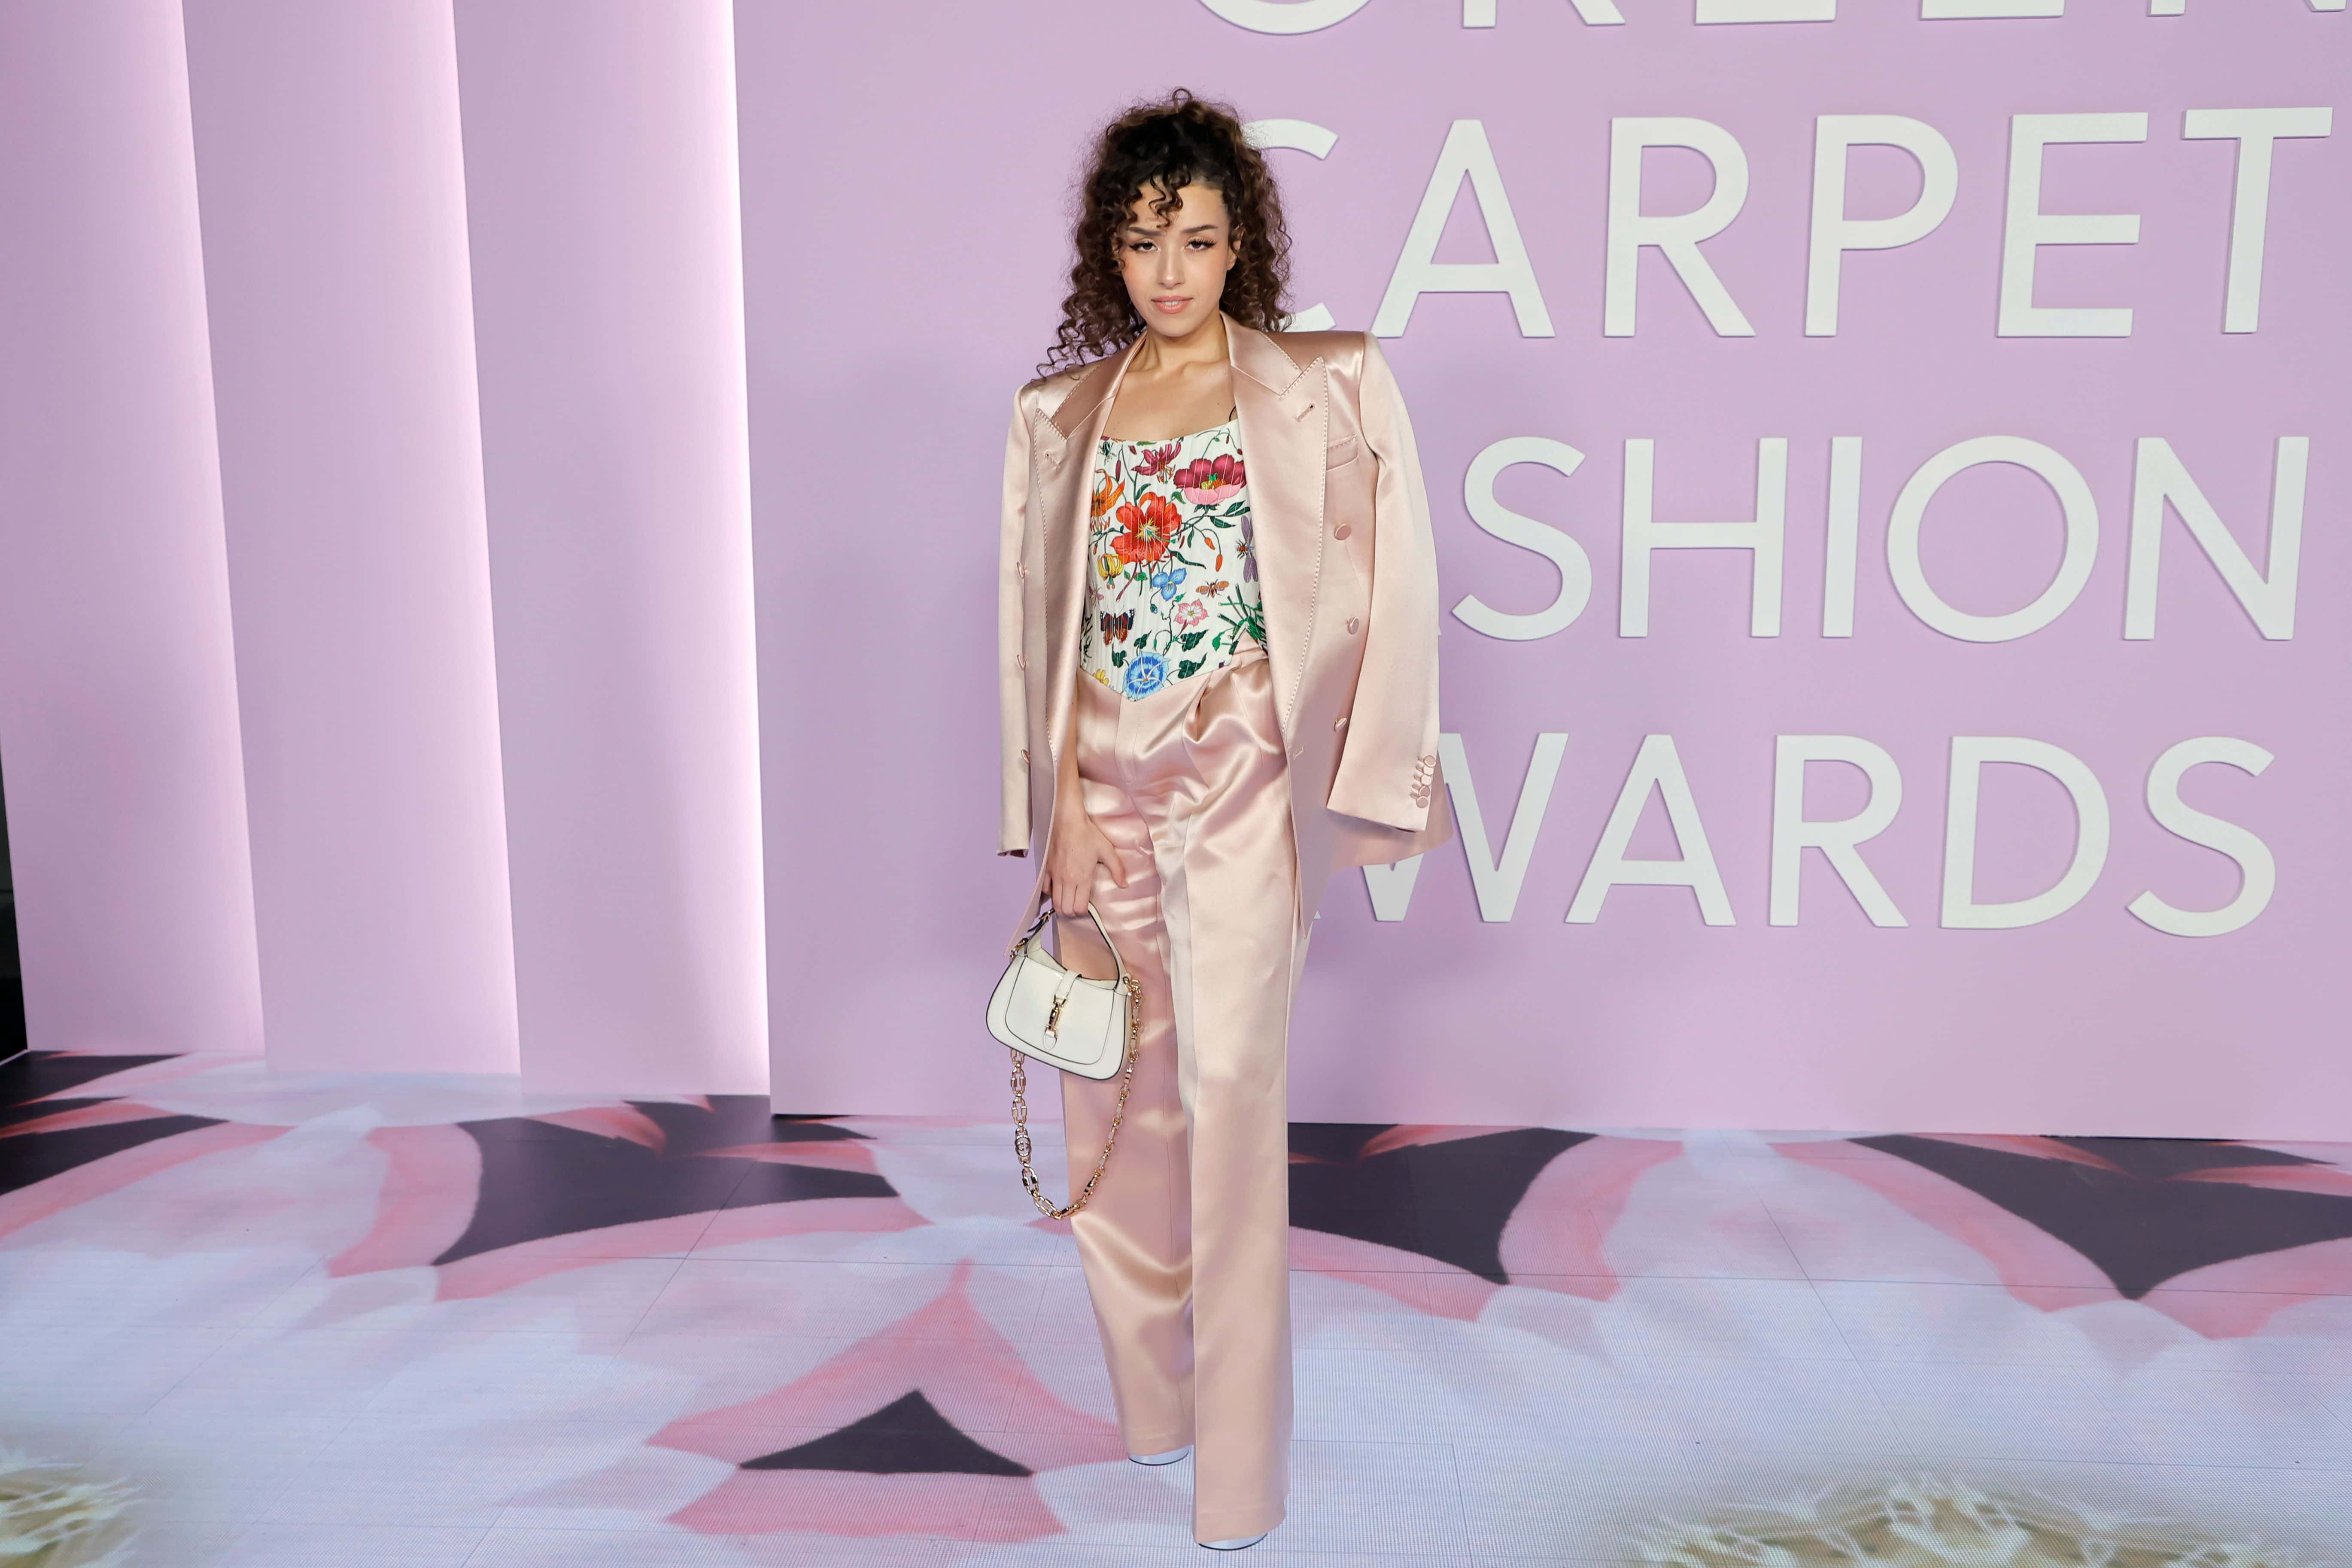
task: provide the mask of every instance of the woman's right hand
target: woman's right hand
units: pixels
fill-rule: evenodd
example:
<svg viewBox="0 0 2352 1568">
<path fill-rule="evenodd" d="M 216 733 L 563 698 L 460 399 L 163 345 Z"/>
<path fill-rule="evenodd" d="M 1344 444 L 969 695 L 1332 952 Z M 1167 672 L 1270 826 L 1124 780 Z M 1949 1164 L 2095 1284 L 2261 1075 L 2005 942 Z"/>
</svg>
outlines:
<svg viewBox="0 0 2352 1568">
<path fill-rule="evenodd" d="M 1091 904 L 1097 865 L 1108 870 L 1111 882 L 1123 889 L 1129 879 L 1120 864 L 1117 848 L 1082 810 L 1071 810 L 1055 823 L 1047 857 L 1048 886 L 1055 912 L 1066 916 L 1084 916 Z"/>
</svg>

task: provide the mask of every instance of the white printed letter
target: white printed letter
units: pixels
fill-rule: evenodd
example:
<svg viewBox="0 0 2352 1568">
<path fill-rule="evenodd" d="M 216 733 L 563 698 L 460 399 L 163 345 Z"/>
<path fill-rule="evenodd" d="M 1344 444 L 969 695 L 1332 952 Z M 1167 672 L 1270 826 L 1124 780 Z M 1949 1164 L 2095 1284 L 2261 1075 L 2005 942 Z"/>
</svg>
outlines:
<svg viewBox="0 0 2352 1568">
<path fill-rule="evenodd" d="M 1511 919 L 1568 741 L 1564 733 L 1538 733 L 1498 862 L 1493 854 L 1465 753 L 1458 735 L 1440 735 L 1441 764 L 1483 920 L 1493 924 Z"/>
<path fill-rule="evenodd" d="M 2059 17 L 2064 15 L 2064 0 L 1922 0 L 1921 16 L 1923 19 Z"/>
<path fill-rule="evenodd" d="M 1710 121 L 1684 117 L 1612 119 L 1605 268 L 1604 336 L 1633 336 L 1635 330 L 1637 261 L 1643 246 L 1658 246 L 1718 336 L 1752 336 L 1755 332 L 1696 246 L 1722 230 L 1740 213 L 1748 188 L 1748 166 L 1743 149 L 1728 131 Z M 1641 213 L 1643 152 L 1651 146 L 1677 146 L 1697 151 L 1712 165 L 1716 184 L 1706 203 L 1689 214 L 1646 216 Z"/>
<path fill-rule="evenodd" d="M 2109 843 L 2109 813 L 2104 791 L 2088 766 L 2055 745 L 2021 737 L 1955 737 L 1952 740 L 1942 896 L 1942 926 L 1956 929 L 2007 929 L 2040 924 L 2071 908 L 2089 892 L 2103 869 Z M 2044 893 L 2014 902 L 1979 904 L 1973 897 L 1980 770 L 1987 762 L 2006 762 L 2035 768 L 2058 780 L 2072 797 L 2077 819 L 2074 852 L 2066 873 Z"/>
<path fill-rule="evenodd" d="M 1857 436 L 1834 436 L 1832 441 L 1823 581 L 1822 634 L 1825 638 L 1853 636 L 1864 438 Z"/>
<path fill-rule="evenodd" d="M 1834 21 L 1837 0 L 1696 0 L 1696 23 L 1702 25 L 1712 24 Z"/>
<path fill-rule="evenodd" d="M 1858 854 L 1857 846 L 1882 832 L 1895 819 L 1901 801 L 1901 777 L 1895 762 L 1884 748 L 1853 736 L 1782 736 L 1777 737 L 1769 920 L 1775 926 L 1798 925 L 1801 853 L 1807 846 L 1820 849 L 1875 926 L 1898 928 L 1907 924 L 1881 884 Z M 1802 813 L 1806 763 L 1816 760 L 1843 761 L 1862 769 L 1871 789 L 1863 809 L 1851 818 L 1833 821 L 1809 821 Z"/>
<path fill-rule="evenodd" d="M 2050 623 L 2072 603 L 2089 579 L 2098 546 L 2095 500 L 2078 469 L 2053 448 L 2020 436 L 1984 436 L 1963 441 L 1934 455 L 1906 482 L 1891 514 L 1886 544 L 1890 573 L 1899 595 L 1919 619 L 1934 629 L 1960 640 L 1985 643 L 2015 640 Z M 2066 538 L 2061 563 L 2050 585 L 2028 606 L 2002 615 L 1982 616 L 1959 611 L 1944 601 L 1926 580 L 1919 552 L 1919 537 L 1926 511 L 1943 484 L 1967 468 L 1990 462 L 2009 462 L 2027 468 L 2042 478 L 2060 499 Z"/>
<path fill-rule="evenodd" d="M 1371 329 L 1378 337 L 1396 337 L 1403 334 L 1420 294 L 1426 292 L 1501 292 L 1508 294 L 1522 337 L 1549 338 L 1553 329 L 1481 120 L 1467 119 L 1453 122 Z M 1490 263 L 1440 263 L 1433 256 L 1459 190 L 1466 177 L 1497 259 Z"/>
<path fill-rule="evenodd" d="M 1337 141 L 1337 133 L 1312 121 L 1292 119 L 1266 119 L 1246 122 L 1242 129 L 1250 145 L 1259 151 L 1291 150 L 1305 152 L 1318 160 L 1327 158 Z M 1321 330 L 1334 329 L 1337 321 L 1326 305 L 1318 303 L 1302 309 L 1280 323 L 1283 330 Z"/>
<path fill-rule="evenodd" d="M 1254 32 L 1279 36 L 1297 35 L 1321 30 L 1345 20 L 1367 5 L 1370 0 L 1201 0 L 1203 5 L 1220 18 Z"/>
<path fill-rule="evenodd" d="M 2049 214 L 2041 211 L 2043 152 L 2052 143 L 2146 141 L 2147 116 L 2143 112 L 2012 115 L 2006 222 L 2002 246 L 1997 335 L 2011 337 L 2128 337 L 2133 315 L 2129 308 L 2039 308 L 2032 304 L 2038 245 L 2137 244 L 2140 233 L 2137 214 Z"/>
<path fill-rule="evenodd" d="M 2209 736 L 2181 742 L 2165 751 L 2152 766 L 2146 789 L 2150 814 L 2167 830 L 2186 841 L 2216 850 L 2238 862 L 2242 884 L 2236 896 L 2220 909 L 2204 912 L 2181 911 L 2152 892 L 2144 892 L 2127 906 L 2130 913 L 2157 930 L 2179 936 L 2213 936 L 2240 929 L 2263 912 L 2275 889 L 2274 860 L 2264 842 L 2243 827 L 2218 819 L 2186 805 L 2178 794 L 2180 780 L 2189 768 L 2201 763 L 2221 763 L 2259 777 L 2274 758 L 2266 749 L 2243 740 Z"/>
<path fill-rule="evenodd" d="M 1805 333 L 1812 337 L 1836 334 L 1843 254 L 1848 250 L 1898 248 L 1930 234 L 1948 217 L 1957 194 L 1958 163 L 1950 142 L 1935 128 L 1916 119 L 1892 115 L 1824 115 L 1818 118 L 1809 258 Z M 1844 214 L 1849 152 L 1856 144 L 1896 146 L 1910 153 L 1922 170 L 1920 197 L 1908 211 L 1885 219 L 1851 219 Z"/>
<path fill-rule="evenodd" d="M 2126 585 L 2124 637 L 2144 641 L 2155 635 L 2164 513 L 2168 502 L 2265 639 L 2284 640 L 2293 637 L 2308 458 L 2308 437 L 2282 437 L 2275 445 L 2267 571 L 2259 574 L 2168 443 L 2161 438 L 2143 437 L 2137 441 Z"/>
<path fill-rule="evenodd" d="M 1645 737 L 1566 915 L 1568 922 L 1588 924 L 1596 921 L 1608 891 L 1615 885 L 1685 885 L 1695 889 L 1705 925 L 1733 925 L 1733 913 L 1671 736 L 1655 734 Z M 1673 861 L 1629 860 L 1624 853 L 1654 789 L 1660 794 L 1682 856 Z"/>
<path fill-rule="evenodd" d="M 1625 19 L 1612 0 L 1570 0 L 1580 21 L 1588 25 L 1623 25 Z M 1496 0 L 1463 0 L 1463 26 L 1466 28 L 1490 28 L 1496 26 Z"/>
<path fill-rule="evenodd" d="M 1486 534 L 1545 558 L 1559 570 L 1560 582 L 1553 601 L 1542 611 L 1525 614 L 1496 611 L 1471 594 L 1454 606 L 1453 614 L 1474 630 L 1500 640 L 1528 641 L 1554 634 L 1573 623 L 1588 603 L 1591 582 L 1591 561 L 1580 543 L 1563 531 L 1504 507 L 1494 496 L 1494 483 L 1503 470 L 1517 463 L 1548 465 L 1564 476 L 1572 475 L 1583 462 L 1583 454 L 1565 444 L 1541 437 L 1507 437 L 1490 444 L 1473 460 L 1465 479 L 1465 502 L 1474 522 Z"/>
<path fill-rule="evenodd" d="M 1648 630 L 1652 551 L 1665 549 L 1738 548 L 1753 550 L 1750 636 L 1778 636 L 1780 630 L 1787 475 L 1787 438 L 1765 437 L 1758 441 L 1756 516 L 1753 521 L 1664 523 L 1654 520 L 1654 441 L 1644 437 L 1625 440 L 1621 561 L 1621 635 L 1646 636 Z"/>
<path fill-rule="evenodd" d="M 1366 863 L 1361 869 L 1376 922 L 1396 922 L 1405 919 L 1424 855 L 1416 854 L 1392 863 Z"/>
<path fill-rule="evenodd" d="M 2257 329 L 2275 139 L 2327 137 L 2332 131 L 2332 109 L 2320 107 L 2187 110 L 2182 132 L 2186 139 L 2235 140 L 2239 142 L 2225 298 L 2224 333 L 2252 333 Z"/>
</svg>

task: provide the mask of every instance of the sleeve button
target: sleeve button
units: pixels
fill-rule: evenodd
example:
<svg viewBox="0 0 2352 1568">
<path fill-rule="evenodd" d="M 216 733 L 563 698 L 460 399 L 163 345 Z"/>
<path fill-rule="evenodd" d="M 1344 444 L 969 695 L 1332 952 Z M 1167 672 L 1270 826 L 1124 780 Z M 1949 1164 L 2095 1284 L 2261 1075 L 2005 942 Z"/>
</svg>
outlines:
<svg viewBox="0 0 2352 1568">
<path fill-rule="evenodd" d="M 1346 629 L 1349 634 L 1353 635 L 1358 632 L 1360 625 L 1359 618 L 1349 617 L 1346 623 Z"/>
<path fill-rule="evenodd" d="M 1351 536 L 1351 525 L 1345 523 L 1341 523 L 1335 526 L 1333 532 L 1335 537 L 1344 540 Z"/>
</svg>

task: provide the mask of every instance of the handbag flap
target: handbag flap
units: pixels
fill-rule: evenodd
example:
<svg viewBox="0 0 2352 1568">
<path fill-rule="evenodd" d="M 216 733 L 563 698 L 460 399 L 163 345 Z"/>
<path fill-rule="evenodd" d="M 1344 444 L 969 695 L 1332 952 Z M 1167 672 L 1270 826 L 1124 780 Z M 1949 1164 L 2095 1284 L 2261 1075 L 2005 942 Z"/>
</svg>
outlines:
<svg viewBox="0 0 2352 1568">
<path fill-rule="evenodd" d="M 1024 944 L 1004 980 L 1000 1022 L 1016 1048 L 1059 1066 L 1087 1072 L 1119 1057 L 1124 1049 L 1125 998 L 1118 981 L 1083 977 L 1066 968 L 1032 941 Z"/>
</svg>

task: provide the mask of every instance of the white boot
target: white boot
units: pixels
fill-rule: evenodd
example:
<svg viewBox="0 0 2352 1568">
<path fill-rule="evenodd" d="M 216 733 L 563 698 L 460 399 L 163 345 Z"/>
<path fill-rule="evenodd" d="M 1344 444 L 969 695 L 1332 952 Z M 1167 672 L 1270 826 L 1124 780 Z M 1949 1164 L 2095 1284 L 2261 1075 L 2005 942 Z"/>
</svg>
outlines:
<svg viewBox="0 0 2352 1568">
<path fill-rule="evenodd" d="M 1129 1455 L 1130 1461 L 1148 1466 L 1161 1466 L 1175 1463 L 1188 1457 L 1193 1451 L 1191 1444 L 1164 1453 L 1151 1455 Z"/>
</svg>

